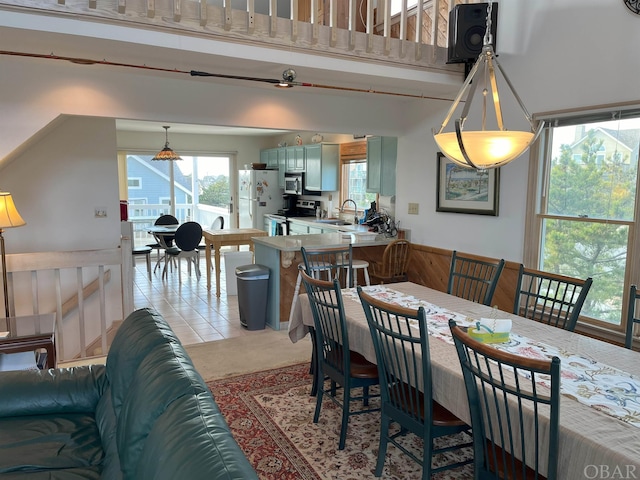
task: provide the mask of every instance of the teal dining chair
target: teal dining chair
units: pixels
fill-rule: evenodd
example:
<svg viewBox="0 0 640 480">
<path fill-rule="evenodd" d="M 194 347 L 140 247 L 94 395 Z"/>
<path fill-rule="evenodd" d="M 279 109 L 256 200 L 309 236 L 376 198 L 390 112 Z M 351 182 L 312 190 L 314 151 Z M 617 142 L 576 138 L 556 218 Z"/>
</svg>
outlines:
<svg viewBox="0 0 640 480">
<path fill-rule="evenodd" d="M 458 326 L 454 320 L 448 321 L 462 370 L 470 410 L 474 453 L 474 479 L 540 479 L 557 480 L 560 400 L 560 359 L 555 356 L 548 360 L 527 358 L 500 350 L 472 338 Z"/>
<path fill-rule="evenodd" d="M 433 441 L 438 438 L 470 431 L 469 426 L 432 398 L 431 365 L 427 326 L 424 308 L 410 309 L 384 302 L 367 294 L 358 286 L 358 292 L 367 320 L 375 351 L 380 381 L 381 403 L 381 426 L 378 455 L 375 473 L 377 477 L 382 475 L 388 442 L 390 442 L 423 467 L 423 480 L 431 479 L 432 474 L 471 463 L 471 459 L 451 463 L 432 468 L 432 456 L 438 454 L 472 446 L 470 441 L 455 442 L 448 446 L 436 448 Z M 398 438 L 410 432 L 421 438 L 423 447 L 422 458 L 416 457 Z M 391 433 L 392 421 L 401 426 L 397 433 Z"/>
<path fill-rule="evenodd" d="M 635 284 L 630 286 L 627 314 L 627 319 L 625 341 L 625 348 L 632 349 L 633 341 L 634 326 L 640 323 L 640 319 L 636 314 L 637 301 L 640 300 L 640 294 L 637 290 L 637 286 Z"/>
<path fill-rule="evenodd" d="M 368 408 L 370 399 L 379 395 L 370 394 L 369 388 L 379 383 L 377 367 L 358 353 L 350 350 L 342 297 L 339 283 L 337 279 L 329 281 L 317 279 L 310 276 L 305 271 L 301 271 L 302 280 L 309 299 L 314 320 L 316 371 L 315 379 L 316 405 L 313 422 L 318 424 L 323 398 L 325 396 L 343 409 L 338 450 L 342 450 L 345 446 L 349 416 L 380 410 L 378 408 Z M 352 402 L 362 401 L 363 409 L 351 409 Z M 341 402 L 336 395 L 338 385 L 342 387 L 343 393 Z M 325 389 L 325 378 L 330 381 L 329 387 Z M 361 395 L 354 394 L 353 390 L 361 389 Z"/>
<path fill-rule="evenodd" d="M 585 280 L 558 274 L 527 268 L 520 264 L 513 313 L 523 317 L 573 332 L 588 293 L 592 284 L 591 276 Z"/>
<path fill-rule="evenodd" d="M 496 289 L 499 278 L 504 267 L 505 259 L 497 260 L 493 260 L 469 254 L 461 254 L 454 250 L 452 254 L 448 284 L 446 293 L 478 303 L 490 306 Z"/>
</svg>

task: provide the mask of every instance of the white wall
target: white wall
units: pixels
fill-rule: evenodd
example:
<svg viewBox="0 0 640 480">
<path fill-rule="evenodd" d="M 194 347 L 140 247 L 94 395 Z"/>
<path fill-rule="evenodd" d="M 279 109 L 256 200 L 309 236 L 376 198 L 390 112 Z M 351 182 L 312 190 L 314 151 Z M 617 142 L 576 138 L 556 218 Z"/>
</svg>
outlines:
<svg viewBox="0 0 640 480">
<path fill-rule="evenodd" d="M 42 251 L 66 251 L 113 248 L 120 244 L 120 224 L 115 139 L 115 120 L 95 118 L 67 117 L 48 133 L 2 170 L 0 188 L 11 192 L 19 212 L 27 223 L 22 227 L 8 230 L 5 234 L 7 253 L 18 253 Z M 95 207 L 107 207 L 107 218 L 95 218 Z"/>
</svg>

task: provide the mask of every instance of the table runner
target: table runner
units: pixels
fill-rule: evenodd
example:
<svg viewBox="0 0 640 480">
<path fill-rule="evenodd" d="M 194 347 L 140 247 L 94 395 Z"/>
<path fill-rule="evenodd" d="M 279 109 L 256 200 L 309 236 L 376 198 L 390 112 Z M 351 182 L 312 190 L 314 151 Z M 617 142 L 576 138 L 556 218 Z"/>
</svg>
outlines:
<svg viewBox="0 0 640 480">
<path fill-rule="evenodd" d="M 525 357 L 548 360 L 557 355 L 561 360 L 561 393 L 566 396 L 636 427 L 640 427 L 640 382 L 631 375 L 623 371 L 594 360 L 511 332 L 509 342 L 502 344 L 491 344 L 492 347 Z M 449 310 L 417 298 L 383 286 L 362 287 L 367 293 L 380 300 L 407 308 L 416 309 L 421 306 L 425 309 L 425 313 L 429 335 L 451 344 L 453 343 L 448 324 L 449 319 L 453 319 L 461 326 L 473 325 L 478 320 Z M 344 297 L 360 303 L 356 288 L 342 290 Z M 411 321 L 412 325 L 417 328 L 417 322 Z M 547 388 L 551 385 L 546 381 Z"/>
</svg>

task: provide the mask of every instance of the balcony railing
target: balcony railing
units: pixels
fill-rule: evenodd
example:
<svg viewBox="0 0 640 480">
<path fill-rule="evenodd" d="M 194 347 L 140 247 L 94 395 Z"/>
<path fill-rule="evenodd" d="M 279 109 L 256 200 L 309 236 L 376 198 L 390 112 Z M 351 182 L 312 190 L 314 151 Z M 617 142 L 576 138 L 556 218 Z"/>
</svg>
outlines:
<svg viewBox="0 0 640 480">
<path fill-rule="evenodd" d="M 95 22 L 148 29 L 157 29 L 168 32 L 221 39 L 264 46 L 285 47 L 289 50 L 301 49 L 319 55 L 349 55 L 352 60 L 393 62 L 421 67 L 460 72 L 460 65 L 446 65 L 446 53 L 449 11 L 459 0 L 418 0 L 416 7 L 408 8 L 403 1 L 400 13 L 391 16 L 390 0 L 291 0 L 287 19 L 282 17 L 282 12 L 278 11 L 276 0 L 247 0 L 245 9 L 233 9 L 231 0 L 221 0 L 222 7 L 203 0 L 0 0 L 0 9 L 28 11 L 90 20 Z M 256 4 L 263 7 L 268 6 L 268 14 L 256 13 Z"/>
</svg>

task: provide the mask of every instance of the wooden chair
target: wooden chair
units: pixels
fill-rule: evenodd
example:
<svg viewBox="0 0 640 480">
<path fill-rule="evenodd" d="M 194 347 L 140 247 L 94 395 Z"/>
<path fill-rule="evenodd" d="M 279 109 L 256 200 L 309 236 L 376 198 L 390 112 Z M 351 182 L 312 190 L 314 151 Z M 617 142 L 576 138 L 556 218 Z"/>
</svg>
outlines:
<svg viewBox="0 0 640 480">
<path fill-rule="evenodd" d="M 401 239 L 396 239 L 388 244 L 383 253 L 382 262 L 372 262 L 370 276 L 372 279 L 373 283 L 391 283 L 407 281 L 409 277 L 407 273 L 411 250 L 411 244 L 407 240 Z"/>
<path fill-rule="evenodd" d="M 367 294 L 358 286 L 358 291 L 368 323 L 375 349 L 380 381 L 381 402 L 381 426 L 379 446 L 375 475 L 379 477 L 382 473 L 388 442 L 393 444 L 423 467 L 422 479 L 426 480 L 431 479 L 432 474 L 471 463 L 472 459 L 432 468 L 431 461 L 433 455 L 472 446 L 470 442 L 437 449 L 433 446 L 434 439 L 448 435 L 469 431 L 470 427 L 437 402 L 432 400 L 431 366 L 427 327 L 424 308 L 414 310 L 386 303 Z M 396 439 L 408 432 L 418 435 L 423 441 L 422 458 L 418 458 Z M 391 421 L 398 423 L 401 429 L 395 434 L 389 433 Z M 419 330 L 412 326 L 409 322 L 417 322 Z"/>
<path fill-rule="evenodd" d="M 581 310 L 593 280 L 589 277 L 585 280 L 547 272 L 526 268 L 521 264 L 519 270 L 519 275 L 516 290 L 513 313 L 543 323 L 570 331 L 574 331 Z"/>
<path fill-rule="evenodd" d="M 323 397 L 326 396 L 343 409 L 339 443 L 338 449 L 344 449 L 348 425 L 349 416 L 374 411 L 379 409 L 367 408 L 351 411 L 351 402 L 362 401 L 364 407 L 368 407 L 370 398 L 369 387 L 378 384 L 378 371 L 376 365 L 369 362 L 361 355 L 350 350 L 340 286 L 337 279 L 327 281 L 313 278 L 307 274 L 307 270 L 300 273 L 309 298 L 314 319 L 315 338 L 315 350 L 317 357 L 315 382 L 317 390 L 314 423 L 318 423 Z M 336 398 L 337 384 L 343 388 L 342 402 Z M 352 390 L 362 388 L 362 396 L 353 396 Z M 330 387 L 325 390 L 325 375 L 330 381 Z"/>
<path fill-rule="evenodd" d="M 181 282 L 181 275 L 180 260 L 183 258 L 187 259 L 188 263 L 189 272 L 191 272 L 191 263 L 194 267 L 198 278 L 200 277 L 199 260 L 199 255 L 198 246 L 202 238 L 202 227 L 196 222 L 185 222 L 176 230 L 174 239 L 176 246 L 165 249 L 165 254 L 168 258 L 165 261 L 165 267 L 163 271 L 163 279 L 167 273 L 167 266 L 169 259 L 177 259 L 178 263 L 177 270 L 178 268 L 179 282 Z"/>
<path fill-rule="evenodd" d="M 554 356 L 551 360 L 531 359 L 512 354 L 474 340 L 458 327 L 453 319 L 449 324 L 462 369 L 471 414 L 474 450 L 474 479 L 481 479 L 557 479 L 560 393 L 560 359 Z M 540 386 L 542 382 L 549 383 L 549 389 Z"/>
<path fill-rule="evenodd" d="M 490 305 L 492 301 L 499 277 L 504 267 L 505 260 L 489 260 L 483 257 L 467 254 L 461 254 L 454 250 L 452 256 L 449 279 L 448 282 L 447 293 L 478 303 L 486 305 Z"/>
<path fill-rule="evenodd" d="M 637 290 L 637 286 L 635 284 L 630 286 L 628 309 L 627 310 L 627 319 L 625 341 L 625 348 L 632 349 L 633 339 L 633 334 L 635 323 L 640 324 L 640 319 L 636 315 L 636 310 L 637 302 L 640 298 L 640 294 Z"/>
</svg>

